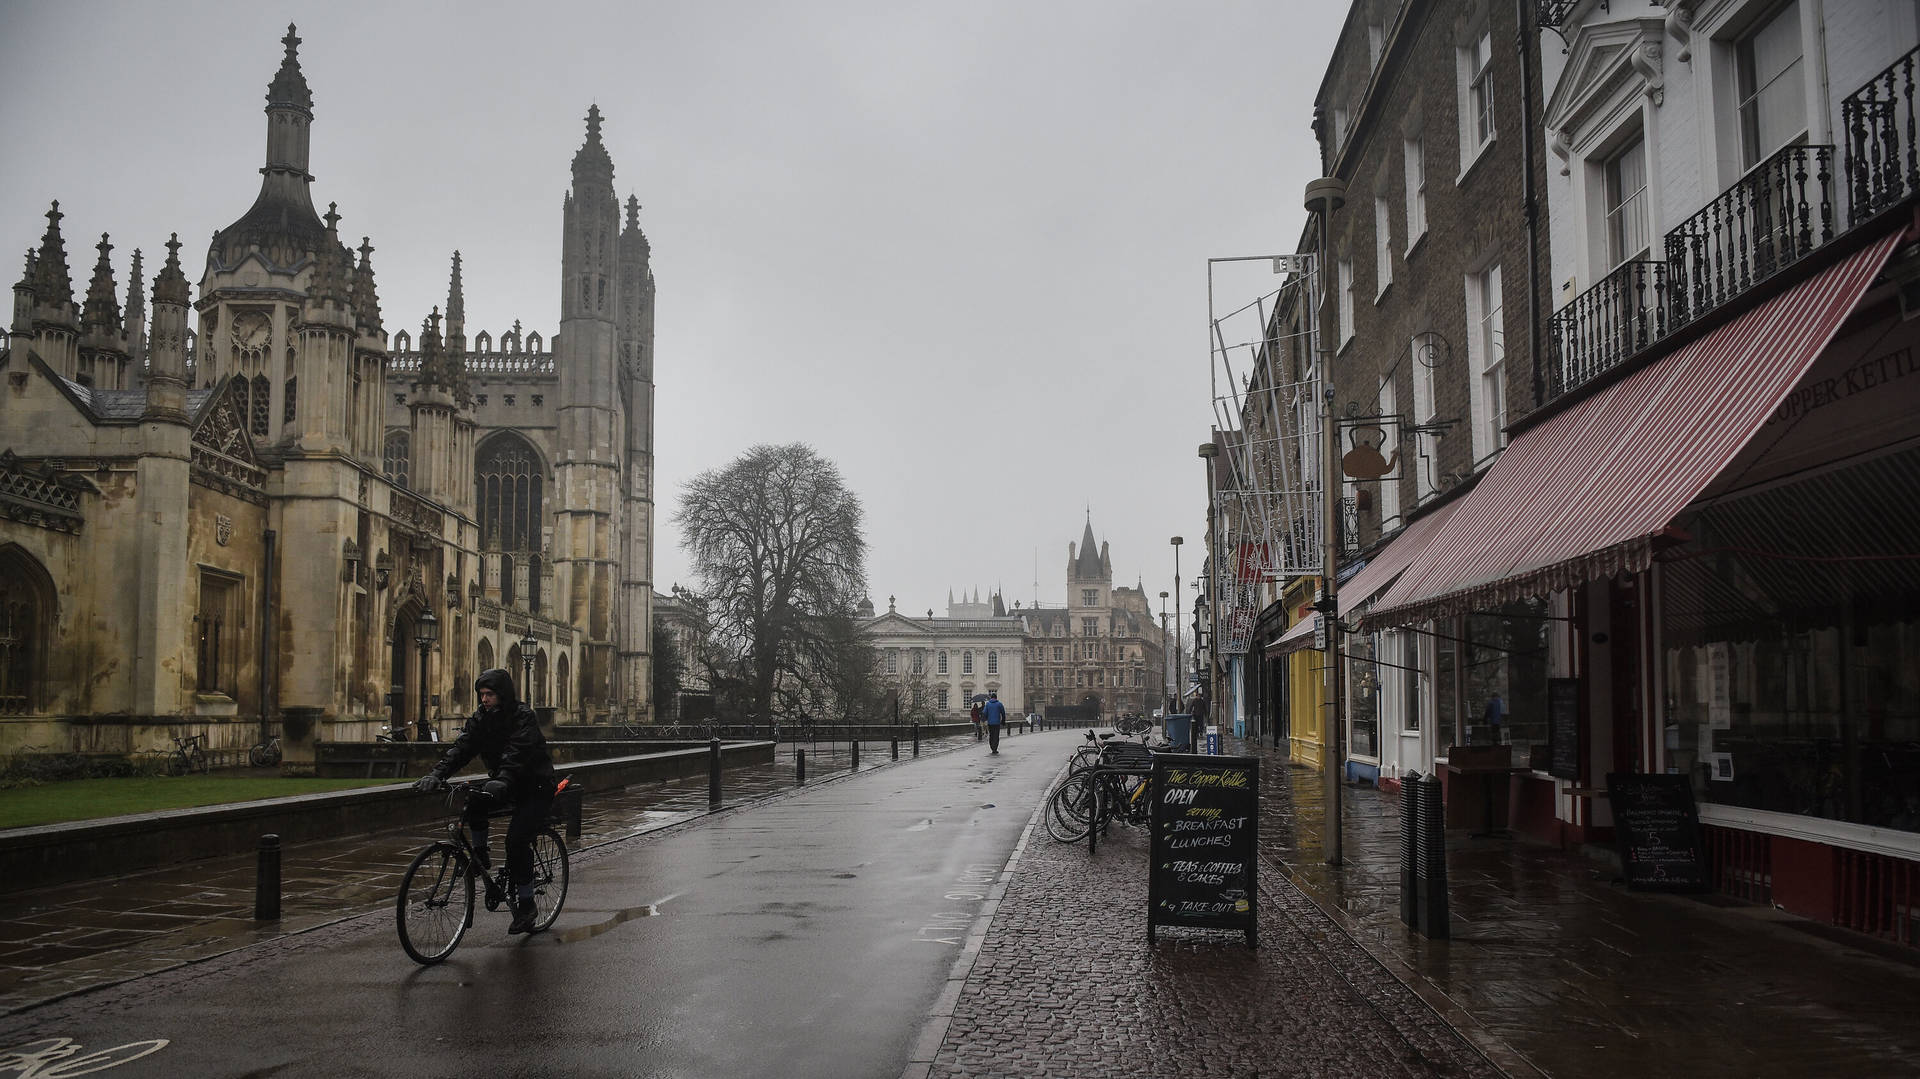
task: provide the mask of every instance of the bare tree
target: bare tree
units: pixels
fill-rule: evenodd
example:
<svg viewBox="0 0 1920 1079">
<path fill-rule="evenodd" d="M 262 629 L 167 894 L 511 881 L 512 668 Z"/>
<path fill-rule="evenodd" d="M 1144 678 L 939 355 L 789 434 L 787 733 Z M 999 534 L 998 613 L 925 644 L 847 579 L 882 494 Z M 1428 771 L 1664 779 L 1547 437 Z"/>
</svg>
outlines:
<svg viewBox="0 0 1920 1079">
<path fill-rule="evenodd" d="M 834 628 L 849 616 L 865 585 L 861 503 L 845 486 L 835 465 L 802 443 L 756 446 L 724 468 L 701 473 L 686 486 L 677 520 L 707 601 L 714 643 L 738 660 L 747 710 L 762 719 L 774 716 L 777 695 L 786 711 L 820 677 L 822 657 L 833 654 L 835 641 L 848 637 Z"/>
</svg>

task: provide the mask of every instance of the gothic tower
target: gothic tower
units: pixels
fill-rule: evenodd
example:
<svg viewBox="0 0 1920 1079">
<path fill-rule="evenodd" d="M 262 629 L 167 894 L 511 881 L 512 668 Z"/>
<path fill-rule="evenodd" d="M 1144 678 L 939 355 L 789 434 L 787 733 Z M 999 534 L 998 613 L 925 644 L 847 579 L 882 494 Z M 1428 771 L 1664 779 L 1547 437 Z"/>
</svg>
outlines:
<svg viewBox="0 0 1920 1079">
<path fill-rule="evenodd" d="M 626 223 L 618 244 L 619 307 L 618 312 L 619 376 L 626 431 L 623 459 L 622 520 L 624 535 L 620 605 L 620 676 L 623 710 L 636 714 L 648 700 L 651 687 L 653 487 L 653 361 L 655 284 L 650 266 L 650 245 L 638 222 L 639 200 L 630 196 L 626 205 Z"/>
<path fill-rule="evenodd" d="M 620 209 L 613 187 L 613 164 L 600 136 L 601 118 L 596 104 L 588 110 L 586 140 L 572 162 L 573 184 L 563 203 L 562 318 L 555 348 L 555 367 L 560 380 L 555 468 L 558 503 L 551 549 L 557 576 L 565 579 L 564 619 L 583 629 L 578 677 L 582 710 L 589 720 L 616 708 L 623 697 L 616 666 L 621 620 L 616 618 L 616 564 L 623 545 L 622 459 L 626 442 L 617 403 L 620 399 L 618 326 Z"/>
</svg>

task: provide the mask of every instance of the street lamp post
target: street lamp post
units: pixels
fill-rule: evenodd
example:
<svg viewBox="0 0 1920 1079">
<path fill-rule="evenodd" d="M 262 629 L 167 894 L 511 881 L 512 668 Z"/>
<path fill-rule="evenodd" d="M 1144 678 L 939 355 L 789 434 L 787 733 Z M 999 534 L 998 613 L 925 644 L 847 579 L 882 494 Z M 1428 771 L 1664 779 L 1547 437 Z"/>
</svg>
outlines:
<svg viewBox="0 0 1920 1079">
<path fill-rule="evenodd" d="M 533 677 L 534 655 L 538 642 L 529 629 L 520 641 L 523 663 L 525 670 L 522 698 L 531 706 L 534 700 Z"/>
<path fill-rule="evenodd" d="M 1185 713 L 1184 696 L 1184 687 L 1179 680 L 1184 669 L 1183 652 L 1178 636 L 1176 635 L 1175 648 L 1175 681 L 1174 690 L 1176 707 L 1180 713 Z M 1179 554 L 1184 539 L 1180 536 L 1172 536 L 1170 542 L 1173 548 L 1175 565 L 1174 576 L 1174 596 L 1177 604 L 1179 599 L 1181 578 L 1179 566 Z M 1179 629 L 1177 621 L 1175 627 L 1177 634 Z"/>
<path fill-rule="evenodd" d="M 1333 385 L 1324 335 L 1316 324 L 1312 337 L 1316 368 L 1322 373 L 1323 382 L 1320 406 L 1321 432 L 1323 561 L 1319 617 L 1326 628 L 1326 650 L 1323 671 L 1324 718 L 1323 727 L 1323 779 L 1325 794 L 1325 863 L 1339 866 L 1343 861 L 1343 829 L 1340 778 L 1344 768 L 1340 671 L 1340 630 L 1337 585 L 1339 530 L 1340 461 Z M 1329 248 L 1329 221 L 1331 213 L 1343 207 L 1347 183 L 1336 177 L 1323 177 L 1308 183 L 1305 193 L 1305 208 L 1315 216 L 1318 232 L 1318 266 L 1313 276 L 1315 318 L 1324 320 L 1327 316 L 1320 302 L 1325 293 L 1323 272 Z"/>
<path fill-rule="evenodd" d="M 1220 667 L 1218 637 L 1218 610 L 1224 559 L 1232 557 L 1231 553 L 1224 551 L 1222 534 L 1227 522 L 1216 519 L 1215 508 L 1217 499 L 1215 461 L 1220 449 L 1217 441 L 1210 440 L 1198 447 L 1197 454 L 1205 463 L 1208 496 L 1207 505 L 1207 539 L 1208 555 L 1203 566 L 1206 587 L 1200 599 L 1213 614 L 1205 619 L 1209 635 L 1205 679 L 1214 714 L 1220 713 L 1225 706 L 1225 696 L 1219 683 Z"/>
<path fill-rule="evenodd" d="M 1172 695 L 1173 669 L 1171 665 L 1173 655 L 1166 647 L 1169 615 L 1167 604 L 1169 593 L 1163 590 L 1159 594 L 1162 604 L 1162 610 L 1160 614 L 1160 623 L 1162 631 L 1162 652 L 1163 704 L 1168 704 Z"/>
<path fill-rule="evenodd" d="M 420 678 L 420 711 L 416 735 L 423 736 L 430 728 L 428 716 L 429 704 L 429 686 L 428 669 L 430 650 L 440 637 L 440 623 L 430 609 L 424 610 L 416 622 L 416 641 L 420 654 L 419 674 Z"/>
</svg>

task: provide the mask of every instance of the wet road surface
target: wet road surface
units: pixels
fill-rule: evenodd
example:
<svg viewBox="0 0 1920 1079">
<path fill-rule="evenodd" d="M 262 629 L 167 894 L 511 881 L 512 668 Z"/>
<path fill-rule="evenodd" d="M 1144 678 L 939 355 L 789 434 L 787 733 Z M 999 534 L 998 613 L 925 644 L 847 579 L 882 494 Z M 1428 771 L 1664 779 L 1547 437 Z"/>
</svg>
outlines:
<svg viewBox="0 0 1920 1079">
<path fill-rule="evenodd" d="M 576 861 L 571 894 L 553 932 L 534 938 L 507 938 L 506 915 L 481 912 L 460 951 L 439 967 L 419 969 L 400 951 L 384 911 L 0 1019 L 0 1045 L 64 1036 L 93 1050 L 164 1037 L 164 1049 L 113 1070 L 115 1075 L 367 1075 L 464 1073 L 683 1076 L 898 1075 L 1035 804 L 1064 757 L 1065 735 L 1018 740 L 1024 744 L 1061 743 L 1058 753 L 960 751 L 875 770 L 590 851 Z"/>
</svg>

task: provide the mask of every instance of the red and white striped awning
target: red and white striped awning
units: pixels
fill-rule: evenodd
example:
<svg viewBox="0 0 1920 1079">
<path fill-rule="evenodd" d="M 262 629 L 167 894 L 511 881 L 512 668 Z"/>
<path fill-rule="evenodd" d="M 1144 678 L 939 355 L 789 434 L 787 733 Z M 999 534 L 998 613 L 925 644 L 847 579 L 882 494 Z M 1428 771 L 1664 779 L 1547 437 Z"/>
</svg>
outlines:
<svg viewBox="0 0 1920 1079">
<path fill-rule="evenodd" d="M 1591 579 L 1644 570 L 1651 559 L 1652 541 L 1734 459 L 1827 346 L 1903 237 L 1899 230 L 1518 436 L 1365 617 L 1367 626 L 1401 625 L 1491 608 L 1520 598 L 1562 590 Z"/>
<path fill-rule="evenodd" d="M 1412 562 L 1438 533 L 1447 520 L 1464 504 L 1464 500 L 1454 500 L 1412 522 L 1403 531 L 1369 559 L 1364 567 L 1349 580 L 1339 586 L 1338 598 L 1341 615 L 1345 618 L 1392 583 Z"/>
</svg>

